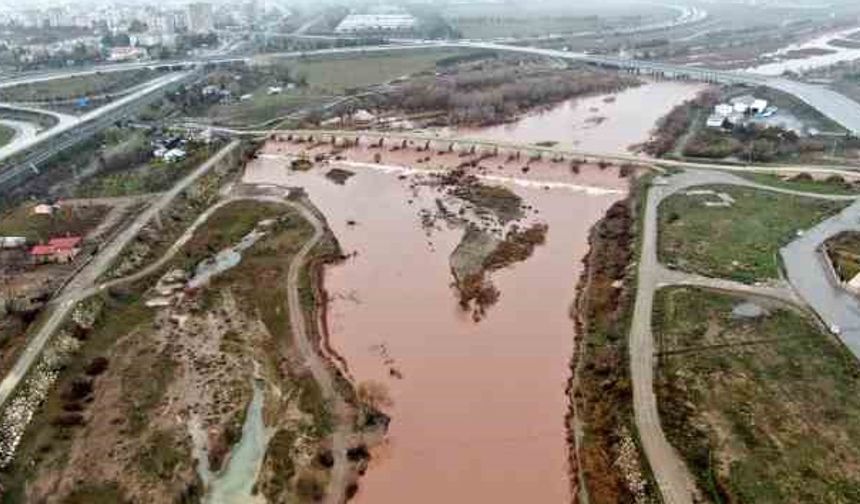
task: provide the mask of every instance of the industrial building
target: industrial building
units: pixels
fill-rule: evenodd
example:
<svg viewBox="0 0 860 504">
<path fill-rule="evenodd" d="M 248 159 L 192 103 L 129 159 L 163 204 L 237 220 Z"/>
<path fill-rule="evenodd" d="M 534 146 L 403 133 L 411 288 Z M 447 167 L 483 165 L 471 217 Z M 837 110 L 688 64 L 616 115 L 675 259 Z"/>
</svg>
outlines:
<svg viewBox="0 0 860 504">
<path fill-rule="evenodd" d="M 417 21 L 412 15 L 406 14 L 350 14 L 343 19 L 334 30 L 338 33 L 383 32 L 397 32 L 408 31 L 414 28 Z"/>
</svg>

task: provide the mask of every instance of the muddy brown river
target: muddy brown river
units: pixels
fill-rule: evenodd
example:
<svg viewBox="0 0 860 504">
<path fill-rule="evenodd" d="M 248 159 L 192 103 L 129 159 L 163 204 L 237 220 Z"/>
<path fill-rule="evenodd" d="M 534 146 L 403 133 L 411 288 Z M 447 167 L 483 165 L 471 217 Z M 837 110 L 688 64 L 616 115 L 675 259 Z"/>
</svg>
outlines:
<svg viewBox="0 0 860 504">
<path fill-rule="evenodd" d="M 325 285 L 332 297 L 329 318 L 331 345 L 347 362 L 353 381 L 383 383 L 393 403 L 386 410 L 392 418 L 386 444 L 376 451 L 355 501 L 368 503 L 511 502 L 569 502 L 565 416 L 568 404 L 565 392 L 574 337 L 570 311 L 590 228 L 627 189 L 614 167 L 603 171 L 587 166 L 579 176 L 562 169 L 529 174 L 529 184 L 517 183 L 518 169 L 494 175 L 536 209 L 527 219 L 549 224 L 546 244 L 538 247 L 531 258 L 491 275 L 502 296 L 477 323 L 458 305 L 448 258 L 464 233 L 462 229 L 443 226 L 429 233 L 422 228 L 418 213 L 421 208 L 433 208 L 437 190 L 410 187 L 416 176 L 394 168 L 348 165 L 357 174 L 340 186 L 322 176 L 328 168 L 318 167 L 308 172 L 290 171 L 277 143 L 268 143 L 262 156 L 247 167 L 246 182 L 302 186 L 324 214 L 345 252 L 358 255 L 326 271 Z M 536 180 L 555 181 L 550 189 L 534 184 Z M 581 181 L 589 181 L 587 192 Z"/>
<path fill-rule="evenodd" d="M 629 154 L 631 146 L 646 141 L 658 120 L 676 106 L 694 97 L 701 91 L 707 88 L 705 84 L 674 81 L 646 81 L 643 85 L 623 90 L 617 93 L 597 95 L 569 100 L 546 111 L 529 114 L 512 123 L 477 129 L 463 129 L 458 133 L 467 137 L 525 143 L 555 142 L 560 146 L 590 152 L 610 154 Z"/>
</svg>

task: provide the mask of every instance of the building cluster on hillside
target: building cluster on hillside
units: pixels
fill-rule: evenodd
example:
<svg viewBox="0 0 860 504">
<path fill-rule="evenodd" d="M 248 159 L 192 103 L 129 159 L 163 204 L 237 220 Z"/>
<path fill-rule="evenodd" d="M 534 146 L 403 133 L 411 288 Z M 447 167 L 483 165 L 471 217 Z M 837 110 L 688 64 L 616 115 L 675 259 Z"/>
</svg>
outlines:
<svg viewBox="0 0 860 504">
<path fill-rule="evenodd" d="M 72 262 L 80 253 L 82 249 L 83 241 L 82 237 L 78 236 L 73 236 L 55 237 L 50 239 L 45 243 L 36 244 L 28 248 L 28 241 L 25 237 L 15 236 L 0 236 L 0 249 L 5 250 L 18 250 L 28 254 L 33 264 L 39 265 L 52 263 L 61 264 Z"/>
<path fill-rule="evenodd" d="M 74 260 L 81 251 L 83 238 L 79 236 L 69 236 L 67 237 L 59 237 L 50 239 L 47 243 L 33 246 L 30 250 L 30 254 L 36 264 L 55 263 L 68 263 Z"/>
<path fill-rule="evenodd" d="M 705 122 L 708 127 L 717 128 L 732 127 L 744 124 L 750 116 L 761 117 L 766 117 L 776 112 L 776 107 L 769 107 L 768 101 L 751 95 L 744 95 L 730 99 L 727 103 L 720 103 L 714 106 L 714 110 Z"/>
<path fill-rule="evenodd" d="M 214 34 L 221 30 L 240 28 L 252 28 L 261 24 L 277 23 L 293 15 L 288 9 L 272 5 L 258 6 L 259 0 L 244 0 L 239 5 L 192 1 L 185 5 L 166 5 L 158 2 L 93 6 L 70 3 L 63 6 L 39 9 L 28 6 L 0 12 L 0 34 L 0 64 L 30 64 L 53 60 L 63 63 L 85 59 L 105 59 L 116 61 L 154 57 L 166 57 L 178 48 L 184 50 L 188 44 L 187 38 Z"/>
<path fill-rule="evenodd" d="M 153 151 L 152 153 L 155 158 L 170 163 L 179 161 L 187 157 L 187 152 L 185 148 L 187 141 L 180 136 L 155 139 L 152 143 Z"/>
</svg>

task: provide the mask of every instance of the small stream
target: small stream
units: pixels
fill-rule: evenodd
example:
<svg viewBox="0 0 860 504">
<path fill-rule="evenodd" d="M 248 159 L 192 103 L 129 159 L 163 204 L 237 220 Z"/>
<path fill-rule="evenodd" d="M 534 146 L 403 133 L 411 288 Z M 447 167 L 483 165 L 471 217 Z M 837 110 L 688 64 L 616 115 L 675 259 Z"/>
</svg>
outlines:
<svg viewBox="0 0 860 504">
<path fill-rule="evenodd" d="M 232 504 L 265 503 L 263 496 L 253 494 L 253 490 L 269 442 L 274 430 L 266 427 L 263 419 L 264 393 L 264 381 L 256 377 L 253 381 L 253 396 L 248 406 L 240 440 L 231 450 L 226 467 L 214 474 L 208 464 L 208 443 L 206 433 L 200 425 L 199 419 L 192 418 L 189 428 L 194 446 L 193 450 L 198 462 L 198 472 L 206 490 L 205 502 L 209 504 Z M 189 288 L 198 288 L 205 285 L 214 277 L 238 265 L 242 259 L 242 254 L 267 234 L 259 228 L 265 227 L 265 221 L 234 245 L 220 251 L 212 258 L 205 259 L 197 265 L 194 276 L 188 282 Z M 255 376 L 259 376 L 259 369 L 255 362 Z"/>
<path fill-rule="evenodd" d="M 189 280 L 188 287 L 194 289 L 204 286 L 214 277 L 238 265 L 241 261 L 243 252 L 247 250 L 251 247 L 266 234 L 262 231 L 256 229 L 244 236 L 240 242 L 233 246 L 220 251 L 213 257 L 200 262 L 197 266 L 193 277 Z"/>
<path fill-rule="evenodd" d="M 253 489 L 269 442 L 273 433 L 272 429 L 266 428 L 263 419 L 264 390 L 262 380 L 255 379 L 253 385 L 253 396 L 248 408 L 240 442 L 233 449 L 225 469 L 219 474 L 212 474 L 206 466 L 205 470 L 208 474 L 203 479 L 210 483 L 206 502 L 210 504 L 227 504 L 264 503 L 265 499 L 259 495 L 253 495 Z"/>
</svg>

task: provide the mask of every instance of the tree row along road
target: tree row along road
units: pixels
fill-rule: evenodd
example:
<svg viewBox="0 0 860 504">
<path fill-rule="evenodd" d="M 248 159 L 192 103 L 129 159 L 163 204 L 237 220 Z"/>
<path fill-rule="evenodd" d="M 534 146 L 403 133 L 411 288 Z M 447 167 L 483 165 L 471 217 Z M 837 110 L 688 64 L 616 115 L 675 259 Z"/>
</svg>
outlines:
<svg viewBox="0 0 860 504">
<path fill-rule="evenodd" d="M 236 149 L 240 144 L 240 140 L 234 140 L 195 170 L 158 198 L 112 241 L 104 245 L 94 258 L 72 279 L 52 302 L 47 311 L 46 318 L 40 324 L 12 368 L 0 382 L 0 407 L 5 404 L 41 354 L 46 345 L 77 303 L 86 296 L 94 282 L 107 270 L 144 227 L 148 224 L 181 193 L 220 162 L 224 157 Z"/>
<path fill-rule="evenodd" d="M 643 234 L 639 260 L 636 297 L 630 332 L 630 353 L 635 422 L 644 451 L 664 501 L 669 504 L 691 504 L 698 493 L 694 478 L 677 452 L 667 439 L 661 426 L 654 387 L 655 348 L 652 327 L 653 302 L 656 289 L 672 284 L 693 285 L 727 291 L 759 295 L 797 304 L 802 302 L 787 285 L 767 286 L 747 286 L 726 280 L 709 278 L 668 270 L 660 264 L 657 255 L 658 212 L 660 203 L 669 196 L 690 187 L 711 184 L 729 184 L 791 195 L 830 200 L 856 200 L 858 196 L 818 194 L 779 188 L 756 183 L 724 172 L 691 170 L 667 178 L 665 185 L 655 184 L 649 187 L 643 221 Z"/>
</svg>

